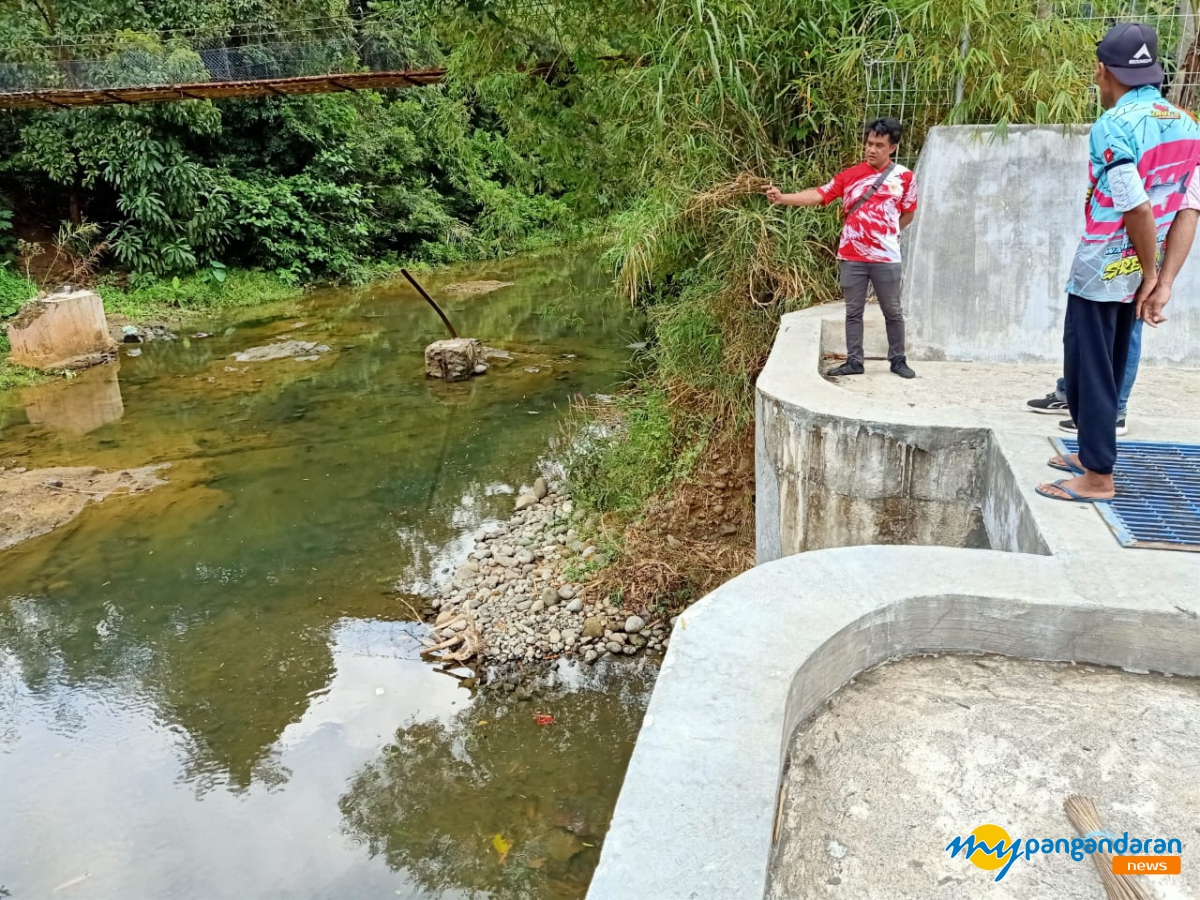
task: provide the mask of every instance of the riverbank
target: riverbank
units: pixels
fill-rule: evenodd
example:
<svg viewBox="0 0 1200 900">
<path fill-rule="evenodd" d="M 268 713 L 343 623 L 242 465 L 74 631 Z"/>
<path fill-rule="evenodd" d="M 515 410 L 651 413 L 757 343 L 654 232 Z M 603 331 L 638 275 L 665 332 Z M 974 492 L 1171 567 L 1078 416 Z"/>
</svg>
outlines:
<svg viewBox="0 0 1200 900">
<path fill-rule="evenodd" d="M 159 337 L 188 329 L 219 313 L 258 306 L 279 305 L 303 296 L 307 287 L 290 283 L 272 274 L 251 270 L 230 270 L 218 279 L 211 274 L 195 275 L 180 279 L 165 280 L 141 287 L 132 287 L 115 277 L 101 278 L 93 288 L 102 298 L 110 328 L 119 331 L 122 326 L 131 325 Z M 6 360 L 10 348 L 5 326 L 7 319 L 0 316 L 0 392 L 33 385 L 58 377 L 60 373 L 40 371 L 16 365 Z M 39 288 L 30 281 L 7 271 L 3 286 L 5 298 L 20 297 L 21 285 L 25 286 L 26 297 L 6 305 L 4 309 L 14 314 L 29 300 L 38 295 Z"/>
<path fill-rule="evenodd" d="M 619 656 L 633 656 L 642 651 L 658 655 L 668 647 L 671 622 L 664 615 L 652 616 L 623 606 L 617 593 L 602 589 L 594 576 L 611 562 L 593 540 L 588 539 L 584 519 L 563 487 L 539 477 L 530 491 L 517 498 L 515 514 L 507 521 L 480 529 L 474 536 L 474 547 L 448 584 L 429 602 L 436 615 L 425 654 L 458 663 L 478 659 L 493 664 L 542 663 L 575 656 L 588 663 Z"/>
<path fill-rule="evenodd" d="M 577 659 L 590 664 L 611 658 L 665 653 L 676 617 L 707 591 L 753 566 L 753 438 L 748 433 L 743 440 L 714 445 L 701 455 L 691 472 L 672 483 L 670 491 L 651 498 L 636 516 L 602 516 L 578 505 L 567 484 L 539 478 L 518 497 L 511 518 L 476 531 L 471 549 L 447 583 L 430 598 L 426 612 L 433 625 L 425 653 L 449 663 L 480 662 L 501 671 L 492 681 L 510 690 L 522 682 L 511 670 L 542 667 L 560 659 Z"/>
</svg>

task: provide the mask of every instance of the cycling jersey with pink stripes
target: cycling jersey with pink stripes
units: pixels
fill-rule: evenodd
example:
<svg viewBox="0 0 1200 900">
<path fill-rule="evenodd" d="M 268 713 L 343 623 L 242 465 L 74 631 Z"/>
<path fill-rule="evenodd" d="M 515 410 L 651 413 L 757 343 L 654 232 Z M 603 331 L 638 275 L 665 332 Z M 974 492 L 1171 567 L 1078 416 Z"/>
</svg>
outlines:
<svg viewBox="0 0 1200 900">
<path fill-rule="evenodd" d="M 1200 156 L 1200 128 L 1191 117 L 1163 99 L 1158 89 L 1149 86 L 1128 90 L 1112 108 L 1101 115 L 1090 131 L 1089 187 L 1086 198 L 1084 232 L 1071 269 L 1067 292 L 1092 301 L 1131 302 L 1142 280 L 1141 264 L 1125 229 L 1124 214 L 1149 201 L 1156 221 L 1159 252 L 1176 213 L 1182 208 Z"/>
</svg>

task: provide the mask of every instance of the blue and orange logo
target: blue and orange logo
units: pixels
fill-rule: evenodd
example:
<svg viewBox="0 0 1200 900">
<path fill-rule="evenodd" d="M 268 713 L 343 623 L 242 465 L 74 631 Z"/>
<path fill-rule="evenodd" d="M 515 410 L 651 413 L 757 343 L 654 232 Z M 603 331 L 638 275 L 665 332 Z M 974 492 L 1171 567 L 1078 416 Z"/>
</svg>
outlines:
<svg viewBox="0 0 1200 900">
<path fill-rule="evenodd" d="M 1112 867 L 1115 874 L 1178 874 L 1181 869 L 1182 841 L 1176 838 L 1131 838 L 1127 831 L 1120 837 L 1100 832 L 1093 832 L 1083 837 L 1068 838 L 1012 838 L 1004 828 L 994 824 L 982 824 L 965 837 L 957 836 L 944 848 L 953 857 L 961 855 L 979 869 L 997 872 L 994 881 L 1002 880 L 1018 859 L 1031 860 L 1034 856 L 1065 855 L 1077 862 L 1097 852 L 1113 855 Z"/>
</svg>

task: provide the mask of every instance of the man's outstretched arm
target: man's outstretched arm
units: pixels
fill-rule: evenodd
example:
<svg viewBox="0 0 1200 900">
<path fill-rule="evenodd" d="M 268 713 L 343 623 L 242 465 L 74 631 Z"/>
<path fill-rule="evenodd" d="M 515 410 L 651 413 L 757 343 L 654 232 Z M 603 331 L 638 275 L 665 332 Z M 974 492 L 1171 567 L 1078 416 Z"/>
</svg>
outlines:
<svg viewBox="0 0 1200 900">
<path fill-rule="evenodd" d="M 818 206 L 826 204 L 826 200 L 820 191 L 814 188 L 794 193 L 784 193 L 772 184 L 766 189 L 765 194 L 769 202 L 773 204 L 793 206 Z"/>
<path fill-rule="evenodd" d="M 1193 244 L 1200 213 L 1200 209 L 1185 208 L 1179 210 L 1168 231 L 1164 256 L 1155 287 L 1144 301 L 1139 297 L 1137 317 L 1154 328 L 1166 320 L 1163 310 L 1171 298 L 1173 282 L 1187 259 Z"/>
</svg>

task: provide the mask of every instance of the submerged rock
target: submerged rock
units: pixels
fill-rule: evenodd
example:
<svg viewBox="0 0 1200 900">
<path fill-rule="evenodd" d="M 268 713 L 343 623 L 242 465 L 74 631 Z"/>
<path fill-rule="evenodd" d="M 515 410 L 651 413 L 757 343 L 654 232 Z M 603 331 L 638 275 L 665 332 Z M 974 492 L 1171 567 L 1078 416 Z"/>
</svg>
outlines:
<svg viewBox="0 0 1200 900">
<path fill-rule="evenodd" d="M 442 288 L 442 293 L 453 295 L 479 295 L 489 293 L 512 285 L 514 283 L 492 280 L 479 280 L 466 282 L 452 283 Z"/>
<path fill-rule="evenodd" d="M 267 345 L 253 348 L 233 354 L 232 358 L 239 362 L 259 362 L 290 358 L 294 358 L 306 361 L 318 359 L 320 354 L 329 352 L 330 348 L 326 345 L 310 342 L 294 340 L 283 340 Z"/>
</svg>

